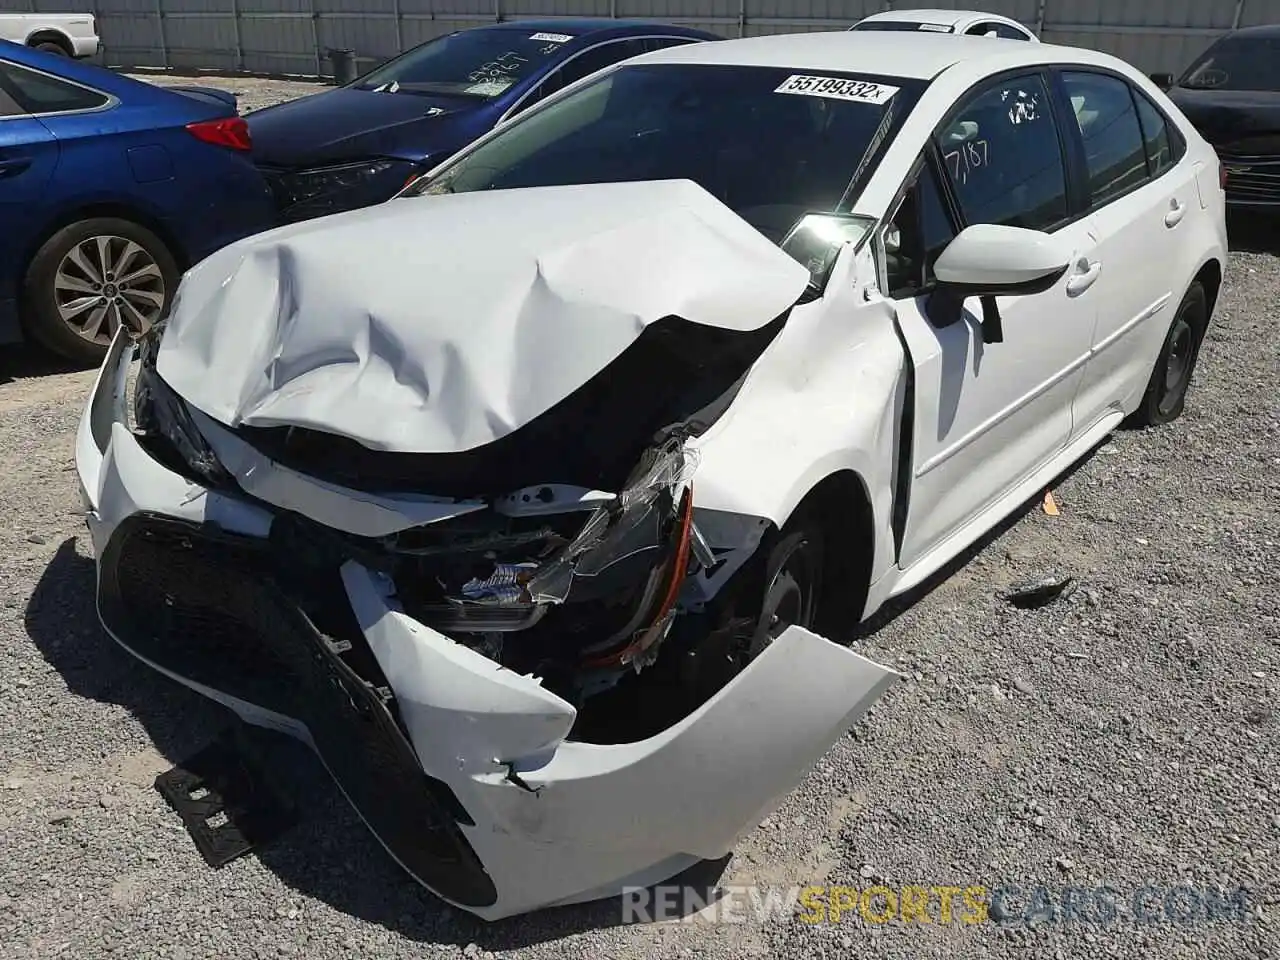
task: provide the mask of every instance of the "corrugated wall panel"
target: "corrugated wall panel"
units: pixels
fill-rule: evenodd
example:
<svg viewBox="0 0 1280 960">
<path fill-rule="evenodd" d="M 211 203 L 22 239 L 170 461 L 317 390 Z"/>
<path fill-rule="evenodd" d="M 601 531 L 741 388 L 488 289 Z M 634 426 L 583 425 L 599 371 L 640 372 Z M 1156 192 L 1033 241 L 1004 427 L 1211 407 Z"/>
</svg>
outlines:
<svg viewBox="0 0 1280 960">
<path fill-rule="evenodd" d="M 680 22 L 730 37 L 846 28 L 861 17 L 886 9 L 889 0 L 363 0 L 236 0 L 245 69 L 304 74 L 317 70 L 317 51 L 331 46 L 355 49 L 362 66 L 444 33 L 506 19 L 546 16 L 616 16 Z M 1043 37 L 1047 41 L 1100 49 L 1125 58 L 1146 71 L 1179 71 L 1238 18 L 1241 26 L 1280 21 L 1280 0 L 1062 0 L 1043 0 Z M 166 14 L 162 26 L 156 17 L 156 0 L 0 0 L 0 10 L 96 10 L 107 62 L 118 65 L 166 65 L 229 69 L 237 66 L 232 0 L 158 0 Z M 1041 0 L 893 0 L 893 8 L 934 7 L 977 9 L 1013 17 L 1034 27 L 1040 24 Z M 398 31 L 394 13 L 398 5 L 401 15 Z"/>
<path fill-rule="evenodd" d="M 93 12 L 94 6 L 92 0 L 34 0 L 30 8 L 38 12 L 47 12 L 51 13 L 58 12 L 64 13 L 81 12 Z M 6 9 L 2 4 L 0 9 Z"/>
<path fill-rule="evenodd" d="M 1245 26 L 1261 25 L 1272 23 L 1280 23 L 1280 0 L 1245 0 L 1240 25 Z"/>
<path fill-rule="evenodd" d="M 243 18 L 241 22 L 241 40 L 244 50 L 245 69 L 252 71 L 272 73 L 315 74 L 323 63 L 318 56 L 318 46 L 312 33 L 313 23 L 309 17 L 256 16 Z"/>
<path fill-rule="evenodd" d="M 611 9 L 610 0 L 502 0 L 501 8 L 504 18 L 527 18 L 553 16 L 610 17 Z"/>
<path fill-rule="evenodd" d="M 740 0 L 616 0 L 617 16 L 627 18 L 685 22 L 693 20 L 704 24 L 718 21 L 736 26 L 739 16 Z"/>
<path fill-rule="evenodd" d="M 448 20 L 434 19 L 406 19 L 403 25 L 404 44 L 406 49 L 454 31 L 482 25 L 493 20 L 457 19 Z"/>
<path fill-rule="evenodd" d="M 336 48 L 356 51 L 361 69 L 366 69 L 375 63 L 389 58 L 398 52 L 394 16 L 374 14 L 357 17 L 324 18 L 316 22 L 320 49 Z M 326 62 L 326 73 L 330 72 Z"/>
</svg>

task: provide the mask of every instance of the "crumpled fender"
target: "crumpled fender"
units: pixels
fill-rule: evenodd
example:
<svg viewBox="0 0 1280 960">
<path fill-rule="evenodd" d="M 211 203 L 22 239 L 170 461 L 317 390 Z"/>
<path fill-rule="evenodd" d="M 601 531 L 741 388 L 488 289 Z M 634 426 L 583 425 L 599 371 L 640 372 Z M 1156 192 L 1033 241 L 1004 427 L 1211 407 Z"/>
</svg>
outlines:
<svg viewBox="0 0 1280 960">
<path fill-rule="evenodd" d="M 658 882 L 699 860 L 723 856 L 782 800 L 817 760 L 897 680 L 897 673 L 799 627 L 790 627 L 735 678 L 693 713 L 658 735 L 634 743 L 614 745 L 583 744 L 566 739 L 576 715 L 571 705 L 541 687 L 535 678 L 515 674 L 403 615 L 381 576 L 351 561 L 341 571 L 355 614 L 394 693 L 413 744 L 427 772 L 448 784 L 476 823 L 462 828 L 499 890 L 496 905 L 474 911 L 490 920 L 542 907 L 616 894 L 626 885 Z"/>
</svg>

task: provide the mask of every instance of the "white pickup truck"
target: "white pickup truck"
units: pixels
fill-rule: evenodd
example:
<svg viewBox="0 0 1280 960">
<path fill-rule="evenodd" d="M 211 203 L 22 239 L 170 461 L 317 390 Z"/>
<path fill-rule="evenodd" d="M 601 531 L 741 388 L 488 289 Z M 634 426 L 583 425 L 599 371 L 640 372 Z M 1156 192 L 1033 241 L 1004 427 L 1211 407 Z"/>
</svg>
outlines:
<svg viewBox="0 0 1280 960">
<path fill-rule="evenodd" d="M 0 39 L 33 47 L 64 56 L 80 58 L 90 57 L 98 53 L 100 41 L 96 31 L 95 17 L 87 13 L 0 13 Z"/>
</svg>

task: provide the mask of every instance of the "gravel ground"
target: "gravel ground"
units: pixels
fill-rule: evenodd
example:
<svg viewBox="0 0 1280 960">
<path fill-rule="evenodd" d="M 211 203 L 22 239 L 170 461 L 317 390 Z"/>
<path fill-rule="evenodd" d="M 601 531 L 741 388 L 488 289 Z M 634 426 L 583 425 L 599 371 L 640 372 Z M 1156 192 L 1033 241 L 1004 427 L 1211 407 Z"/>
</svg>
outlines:
<svg viewBox="0 0 1280 960">
<path fill-rule="evenodd" d="M 180 958 L 520 956 L 844 957 L 873 950 L 886 957 L 1271 957 L 1280 952 L 1280 760 L 1275 749 L 1280 668 L 1280 581 L 1276 501 L 1280 500 L 1280 340 L 1280 261 L 1273 252 L 1236 252 L 1184 419 L 1160 431 L 1122 432 L 1054 488 L 1061 516 L 1030 509 L 935 583 L 916 603 L 891 612 L 860 646 L 909 677 L 830 753 L 773 817 L 744 840 L 722 879 L 732 885 L 1019 886 L 1004 923 L 869 923 L 852 913 L 838 923 L 806 924 L 790 916 L 765 922 L 621 925 L 617 902 L 556 911 L 489 926 L 445 907 L 406 880 L 350 813 L 308 753 L 284 739 L 263 739 L 273 770 L 305 807 L 302 822 L 273 845 L 220 871 L 210 871 L 150 783 L 157 774 L 211 738 L 227 721 L 219 709 L 133 662 L 100 632 L 93 613 L 93 572 L 72 467 L 74 428 L 93 374 L 61 370 L 28 352 L 0 352 L 0 507 L 10 519 L 0 534 L 0 822 L 8 852 L 0 861 L 0 956 Z M 1116 887 L 1122 904 L 1136 888 L 1179 884 L 1249 890 L 1245 920 L 1178 923 L 1021 922 L 1036 886 L 1060 904 L 1068 885 Z M 1054 571 L 1076 576 L 1081 589 L 1041 611 L 1015 611 L 997 593 L 1015 580 Z M 312 85 L 199 78 L 241 90 L 246 107 L 313 89 Z"/>
</svg>

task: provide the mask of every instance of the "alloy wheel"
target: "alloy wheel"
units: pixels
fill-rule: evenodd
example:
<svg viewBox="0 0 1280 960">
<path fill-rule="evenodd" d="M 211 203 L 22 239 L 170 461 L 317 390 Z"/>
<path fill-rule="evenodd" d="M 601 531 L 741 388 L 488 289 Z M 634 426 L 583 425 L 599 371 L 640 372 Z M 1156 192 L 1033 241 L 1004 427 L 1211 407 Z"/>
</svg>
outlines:
<svg viewBox="0 0 1280 960">
<path fill-rule="evenodd" d="M 166 301 L 165 281 L 155 257 L 137 242 L 120 236 L 95 236 L 87 238 L 70 249 L 59 264 L 54 279 L 54 298 L 60 317 L 70 330 L 85 340 L 98 344 L 109 343 L 122 325 L 135 337 L 144 333 L 159 320 Z"/>
</svg>

